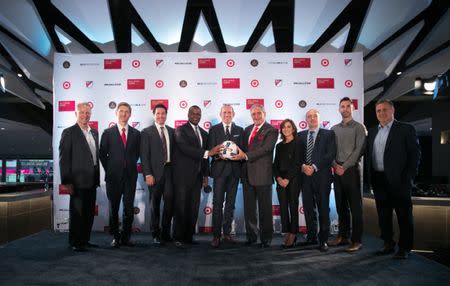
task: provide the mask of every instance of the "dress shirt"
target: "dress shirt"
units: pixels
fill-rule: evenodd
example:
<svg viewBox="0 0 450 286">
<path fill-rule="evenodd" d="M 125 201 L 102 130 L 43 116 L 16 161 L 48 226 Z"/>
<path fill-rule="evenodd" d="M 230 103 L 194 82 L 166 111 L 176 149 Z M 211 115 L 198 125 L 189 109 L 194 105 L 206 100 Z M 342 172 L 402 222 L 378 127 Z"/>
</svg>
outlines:
<svg viewBox="0 0 450 286">
<path fill-rule="evenodd" d="M 378 127 L 378 131 L 376 136 L 374 140 L 372 157 L 373 161 L 373 167 L 376 171 L 383 172 L 384 170 L 384 153 L 388 136 L 392 126 L 393 122 L 393 119 L 392 121 L 385 125 L 384 127 L 379 124 Z"/>
</svg>

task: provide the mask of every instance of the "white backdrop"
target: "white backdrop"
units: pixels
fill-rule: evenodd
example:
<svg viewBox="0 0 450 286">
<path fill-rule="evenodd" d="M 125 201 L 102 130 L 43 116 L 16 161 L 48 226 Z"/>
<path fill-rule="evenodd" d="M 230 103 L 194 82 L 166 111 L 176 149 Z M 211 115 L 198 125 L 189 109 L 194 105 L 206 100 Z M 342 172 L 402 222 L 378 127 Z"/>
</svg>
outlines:
<svg viewBox="0 0 450 286">
<path fill-rule="evenodd" d="M 176 127 L 186 122 L 188 106 L 197 105 L 202 108 L 202 118 L 200 125 L 206 130 L 220 121 L 219 115 L 220 107 L 225 103 L 233 105 L 236 114 L 234 122 L 244 127 L 252 123 L 248 108 L 255 103 L 262 103 L 266 109 L 268 122 L 277 127 L 284 118 L 292 118 L 296 123 L 299 131 L 307 128 L 305 112 L 313 107 L 321 112 L 321 126 L 328 129 L 341 120 L 338 111 L 339 98 L 347 96 L 354 100 L 355 109 L 354 118 L 361 123 L 363 118 L 363 64 L 362 53 L 329 54 L 279 53 L 135 53 L 131 54 L 56 54 L 54 62 L 54 115 L 53 138 L 54 176 L 54 228 L 62 232 L 68 229 L 68 216 L 69 196 L 60 191 L 59 156 L 58 148 L 62 130 L 76 123 L 75 108 L 78 102 L 90 101 L 92 108 L 91 127 L 98 128 L 100 136 L 104 129 L 115 123 L 115 109 L 117 102 L 126 101 L 132 106 L 131 125 L 141 130 L 152 123 L 151 107 L 161 102 L 168 106 L 167 124 Z M 140 173 L 136 190 L 134 231 L 149 231 L 149 193 Z M 97 190 L 96 216 L 94 223 L 94 230 L 108 230 L 108 205 L 106 196 L 103 169 L 101 169 L 101 185 Z M 210 232 L 212 223 L 212 194 L 202 193 L 198 224 L 198 232 Z M 237 196 L 234 229 L 238 233 L 244 233 L 242 186 L 240 184 Z M 278 198 L 273 190 L 274 231 L 280 231 Z M 333 192 L 330 198 L 332 232 L 338 227 Z M 300 200 L 300 229 L 304 232 L 305 224 Z"/>
</svg>

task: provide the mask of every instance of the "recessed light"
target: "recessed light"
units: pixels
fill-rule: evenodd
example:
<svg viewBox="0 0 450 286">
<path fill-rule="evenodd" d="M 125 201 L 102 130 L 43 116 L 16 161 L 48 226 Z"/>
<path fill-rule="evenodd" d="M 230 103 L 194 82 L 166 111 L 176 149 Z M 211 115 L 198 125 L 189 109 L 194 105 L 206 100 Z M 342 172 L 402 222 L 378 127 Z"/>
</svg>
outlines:
<svg viewBox="0 0 450 286">
<path fill-rule="evenodd" d="M 2 127 L 1 126 L 0 130 L 6 130 L 6 128 Z"/>
<path fill-rule="evenodd" d="M 403 73 L 400 71 L 396 73 L 398 74 L 396 75 L 401 75 Z"/>
<path fill-rule="evenodd" d="M 22 77 L 23 75 L 20 73 L 17 74 L 18 77 Z"/>
</svg>

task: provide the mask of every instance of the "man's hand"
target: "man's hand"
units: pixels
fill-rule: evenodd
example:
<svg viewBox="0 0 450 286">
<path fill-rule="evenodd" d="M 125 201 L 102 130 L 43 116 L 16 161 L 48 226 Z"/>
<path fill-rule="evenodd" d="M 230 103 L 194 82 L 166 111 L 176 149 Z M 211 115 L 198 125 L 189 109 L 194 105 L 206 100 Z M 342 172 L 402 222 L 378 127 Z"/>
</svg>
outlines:
<svg viewBox="0 0 450 286">
<path fill-rule="evenodd" d="M 305 175 L 309 176 L 313 176 L 312 175 L 314 172 L 315 171 L 313 166 L 308 165 L 304 164 L 302 166 L 302 171 Z"/>
<path fill-rule="evenodd" d="M 246 155 L 237 145 L 238 153 L 238 154 L 231 157 L 230 160 L 238 161 L 239 160 L 244 160 L 246 159 Z"/>
<path fill-rule="evenodd" d="M 211 157 L 216 155 L 220 153 L 221 149 L 223 148 L 223 144 L 220 144 L 214 147 L 210 150 L 208 151 L 208 155 L 211 156 Z"/>
<path fill-rule="evenodd" d="M 71 184 L 66 184 L 61 186 L 63 186 L 66 190 L 69 195 L 74 195 L 75 191 L 74 193 L 74 186 Z"/>
<path fill-rule="evenodd" d="M 155 179 L 152 175 L 148 175 L 145 177 L 145 181 L 148 186 L 152 187 L 155 183 Z"/>
<path fill-rule="evenodd" d="M 340 176 L 344 175 L 345 171 L 344 167 L 342 165 L 338 165 L 338 163 L 335 167 L 335 174 L 339 175 Z"/>
</svg>

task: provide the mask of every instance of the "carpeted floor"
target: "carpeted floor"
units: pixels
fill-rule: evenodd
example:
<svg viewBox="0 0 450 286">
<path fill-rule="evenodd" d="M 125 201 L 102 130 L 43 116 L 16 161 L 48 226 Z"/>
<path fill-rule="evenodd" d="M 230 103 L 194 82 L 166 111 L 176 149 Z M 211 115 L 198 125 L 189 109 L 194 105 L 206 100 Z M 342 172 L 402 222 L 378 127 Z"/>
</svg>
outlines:
<svg viewBox="0 0 450 286">
<path fill-rule="evenodd" d="M 390 256 L 377 257 L 373 254 L 380 246 L 380 241 L 372 237 L 364 237 L 364 248 L 359 253 L 351 254 L 344 252 L 344 247 L 332 248 L 326 253 L 322 253 L 313 247 L 299 247 L 283 251 L 280 246 L 282 240 L 281 236 L 276 236 L 270 248 L 262 249 L 255 246 L 247 247 L 242 243 L 235 245 L 224 245 L 218 249 L 212 249 L 209 244 L 211 236 L 202 235 L 195 238 L 201 243 L 183 250 L 178 249 L 172 244 L 161 247 L 150 244 L 150 234 L 141 233 L 134 235 L 133 240 L 138 244 L 134 247 L 123 247 L 119 249 L 112 249 L 109 245 L 111 239 L 109 235 L 102 233 L 93 233 L 91 241 L 101 246 L 82 253 L 73 252 L 67 245 L 67 234 L 46 231 L 0 246 L 0 285 L 158 285 L 285 285 L 444 285 L 450 281 L 450 268 L 413 253 L 408 260 L 395 260 Z M 242 235 L 239 240 L 245 240 Z"/>
</svg>

